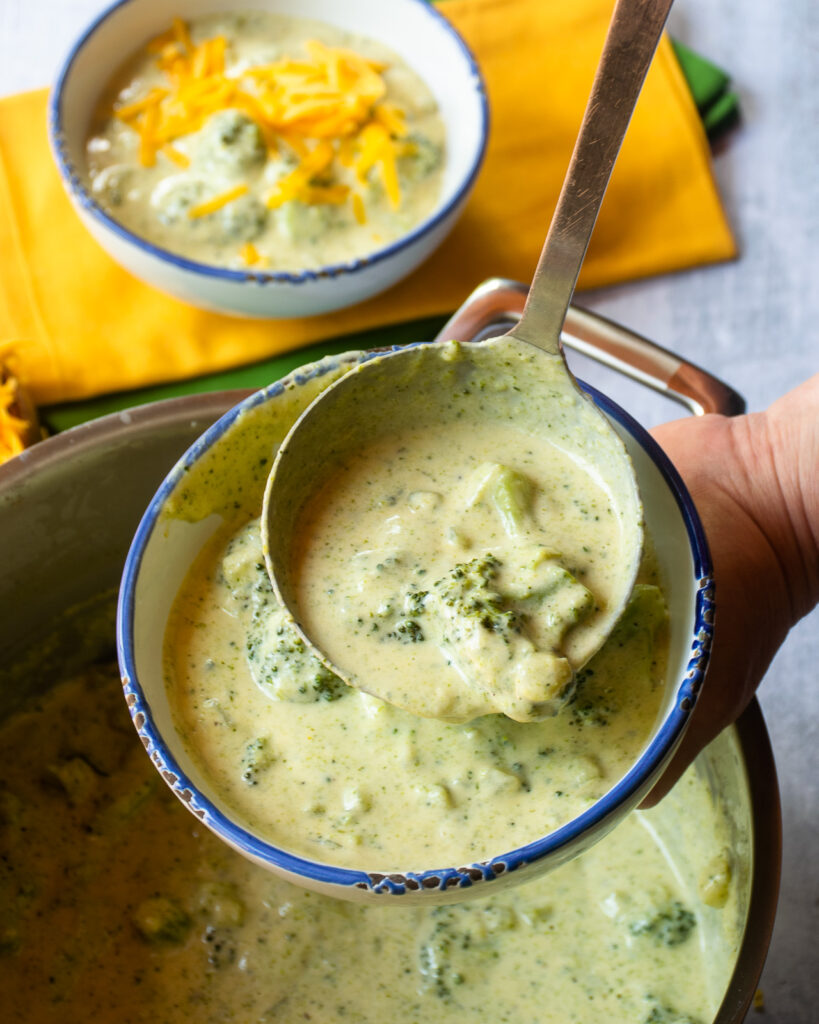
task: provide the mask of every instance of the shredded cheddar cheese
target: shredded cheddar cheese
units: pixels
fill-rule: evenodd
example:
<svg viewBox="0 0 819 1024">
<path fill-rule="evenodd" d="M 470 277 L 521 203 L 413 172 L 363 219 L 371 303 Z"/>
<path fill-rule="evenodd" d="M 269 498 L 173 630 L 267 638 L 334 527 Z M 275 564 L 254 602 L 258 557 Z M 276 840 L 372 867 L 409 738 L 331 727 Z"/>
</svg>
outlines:
<svg viewBox="0 0 819 1024">
<path fill-rule="evenodd" d="M 241 246 L 240 255 L 244 263 L 248 266 L 255 266 L 264 267 L 269 265 L 267 258 L 261 254 L 252 243 L 248 242 Z"/>
<path fill-rule="evenodd" d="M 243 183 L 192 207 L 188 211 L 188 217 L 192 219 L 197 219 L 208 215 L 217 211 L 236 199 L 248 192 L 248 185 Z"/>
<path fill-rule="evenodd" d="M 174 141 L 201 128 L 210 116 L 228 108 L 239 109 L 258 125 L 270 155 L 276 155 L 283 143 L 299 160 L 295 168 L 276 183 L 266 200 L 271 209 L 293 200 L 309 204 L 339 205 L 350 201 L 356 219 L 362 224 L 365 218 L 363 198 L 351 189 L 334 181 L 334 167 L 351 168 L 363 189 L 379 181 L 393 210 L 400 208 L 401 196 L 397 166 L 398 158 L 413 151 L 406 139 L 405 113 L 392 103 L 382 102 L 387 91 L 383 75 L 386 65 L 342 48 L 333 48 L 311 39 L 304 44 L 305 57 L 288 57 L 231 74 L 227 66 L 228 42 L 222 34 L 194 44 L 187 25 L 176 17 L 170 28 L 147 46 L 167 80 L 167 87 L 150 89 L 145 96 L 114 108 L 113 114 L 139 134 L 139 163 L 153 167 L 158 151 L 182 168 L 191 161 L 173 145 Z M 246 186 L 240 186 L 191 209 L 188 216 L 195 218 L 214 212 L 246 191 Z"/>
<path fill-rule="evenodd" d="M 357 222 L 362 225 L 367 222 L 366 211 L 363 199 L 359 193 L 355 193 L 352 197 L 352 209 Z"/>
<path fill-rule="evenodd" d="M 179 167 L 184 169 L 190 166 L 190 158 L 168 142 L 160 148 L 164 155 Z"/>
</svg>

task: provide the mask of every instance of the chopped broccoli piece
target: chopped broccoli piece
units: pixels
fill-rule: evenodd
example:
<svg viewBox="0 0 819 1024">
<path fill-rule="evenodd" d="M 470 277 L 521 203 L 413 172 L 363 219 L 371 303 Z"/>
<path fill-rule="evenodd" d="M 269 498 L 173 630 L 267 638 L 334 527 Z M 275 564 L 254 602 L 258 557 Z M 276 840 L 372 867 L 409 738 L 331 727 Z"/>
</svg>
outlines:
<svg viewBox="0 0 819 1024">
<path fill-rule="evenodd" d="M 203 882 L 199 889 L 197 895 L 198 906 L 211 927 L 227 928 L 240 926 L 244 922 L 246 908 L 238 893 L 237 887 L 229 883 L 214 881 Z"/>
<path fill-rule="evenodd" d="M 183 227 L 192 236 L 218 244 L 234 241 L 251 241 L 263 231 L 267 220 L 268 211 L 258 199 L 249 194 L 240 196 L 219 209 L 201 217 L 191 218 L 189 214 L 191 208 L 219 193 L 210 182 L 194 177 L 189 171 L 163 178 L 156 186 L 151 195 L 151 205 L 161 223 Z"/>
<path fill-rule="evenodd" d="M 423 642 L 425 638 L 423 630 L 419 623 L 412 619 L 401 619 L 395 625 L 391 631 L 385 635 L 389 639 L 395 639 L 403 643 L 412 643 Z"/>
<path fill-rule="evenodd" d="M 681 1013 L 664 1005 L 655 1004 L 648 1015 L 645 1019 L 644 1024 L 701 1024 L 698 1020 L 687 1014 Z"/>
<path fill-rule="evenodd" d="M 503 598 L 489 585 L 497 578 L 500 565 L 499 561 L 492 553 L 469 562 L 456 564 L 449 574 L 434 584 L 435 603 L 443 610 L 450 627 L 446 640 L 456 644 L 477 626 L 508 639 L 510 634 L 522 632 L 522 618 L 514 609 L 504 606 Z"/>
<path fill-rule="evenodd" d="M 399 170 L 403 184 L 411 184 L 421 180 L 433 172 L 440 164 L 442 157 L 442 147 L 433 142 L 426 136 L 420 133 L 413 133 L 405 138 L 405 153 L 401 158 L 399 164 Z"/>
<path fill-rule="evenodd" d="M 483 463 L 473 474 L 472 495 L 467 505 L 474 505 L 483 502 L 488 498 L 498 514 L 509 537 L 516 537 L 531 525 L 532 508 L 535 492 L 535 485 L 530 478 L 506 466 L 496 463 Z"/>
<path fill-rule="evenodd" d="M 135 926 L 145 940 L 153 944 L 168 945 L 181 944 L 186 938 L 191 926 L 191 919 L 185 910 L 174 900 L 158 896 L 144 900 L 136 909 L 133 919 Z"/>
<path fill-rule="evenodd" d="M 696 916 L 679 901 L 673 901 L 661 908 L 652 917 L 645 917 L 630 924 L 630 930 L 633 935 L 647 935 L 653 937 L 657 943 L 670 947 L 676 946 L 686 941 L 696 925 Z"/>
<path fill-rule="evenodd" d="M 304 703 L 319 701 L 333 701 L 345 695 L 346 685 L 317 659 L 291 625 L 279 607 L 268 608 L 267 617 L 254 613 L 248 630 L 246 650 L 249 667 L 258 686 L 274 699 Z"/>
<path fill-rule="evenodd" d="M 267 148 L 259 126 L 245 114 L 236 109 L 228 109 L 216 113 L 209 118 L 200 133 L 198 149 L 201 165 L 205 169 L 214 169 L 234 174 L 250 170 L 264 163 L 267 155 Z"/>
<path fill-rule="evenodd" d="M 150 203 L 161 223 L 168 225 L 194 223 L 188 216 L 188 211 L 206 198 L 206 186 L 203 181 L 187 173 L 182 173 L 163 178 L 152 191 Z"/>
<path fill-rule="evenodd" d="M 43 781 L 48 785 L 63 792 L 71 806 L 77 806 L 86 802 L 95 794 L 98 783 L 97 774 L 86 759 L 80 756 L 75 756 L 47 766 L 44 772 Z"/>
<path fill-rule="evenodd" d="M 527 477 L 504 466 L 498 466 L 495 472 L 491 492 L 492 500 L 507 533 L 512 537 L 520 534 L 531 514 L 535 488 L 533 482 Z"/>
<path fill-rule="evenodd" d="M 571 709 L 575 722 L 598 726 L 607 726 L 611 714 L 616 713 L 616 709 L 609 695 L 596 693 L 592 697 L 588 692 L 587 683 L 594 677 L 595 669 L 587 667 L 576 674 L 575 683 L 575 689 L 571 702 Z"/>
<path fill-rule="evenodd" d="M 233 242 L 249 242 L 259 237 L 266 225 L 268 212 L 264 205 L 253 195 L 243 195 L 221 207 L 218 211 L 201 220 L 212 218 L 211 233 L 213 240 L 219 244 Z"/>
<path fill-rule="evenodd" d="M 421 978 L 420 992 L 429 992 L 445 1002 L 454 1002 L 457 988 L 475 974 L 482 974 L 496 961 L 502 948 L 503 934 L 518 927 L 520 919 L 514 909 L 501 901 L 477 901 L 468 904 L 435 908 L 428 917 L 425 926 L 427 930 L 419 946 L 418 967 Z"/>
<path fill-rule="evenodd" d="M 236 611 L 245 626 L 247 663 L 254 680 L 267 696 L 275 700 L 299 703 L 337 700 L 347 693 L 348 687 L 317 658 L 297 633 L 276 598 L 264 565 L 259 523 L 256 519 L 238 533 L 231 542 L 222 563 L 222 572 L 231 592 Z"/>
<path fill-rule="evenodd" d="M 458 563 L 427 591 L 411 591 L 399 602 L 391 603 L 385 614 L 391 615 L 394 604 L 413 611 L 412 617 L 383 635 L 385 641 L 426 638 L 446 649 L 447 655 L 457 666 L 468 688 L 451 720 L 467 720 L 483 714 L 499 712 L 519 721 L 529 721 L 556 714 L 569 692 L 572 681 L 572 671 L 568 661 L 553 652 L 553 648 L 539 649 L 527 634 L 527 617 L 496 587 L 502 563 L 493 554 L 487 553 L 468 562 Z"/>
<path fill-rule="evenodd" d="M 418 960 L 419 973 L 422 979 L 421 992 L 430 992 L 446 1003 L 452 1000 L 452 986 L 463 983 L 463 976 L 452 968 L 451 960 L 458 934 L 452 932 L 453 922 L 453 915 L 445 912 L 444 907 L 435 913 L 444 912 L 435 923 L 431 935 L 420 946 Z M 468 947 L 468 936 L 461 936 L 461 943 L 466 942 Z"/>
<path fill-rule="evenodd" d="M 242 778 L 250 787 L 258 784 L 260 774 L 270 768 L 275 760 L 275 756 L 266 737 L 259 737 L 246 744 L 242 759 Z"/>
</svg>

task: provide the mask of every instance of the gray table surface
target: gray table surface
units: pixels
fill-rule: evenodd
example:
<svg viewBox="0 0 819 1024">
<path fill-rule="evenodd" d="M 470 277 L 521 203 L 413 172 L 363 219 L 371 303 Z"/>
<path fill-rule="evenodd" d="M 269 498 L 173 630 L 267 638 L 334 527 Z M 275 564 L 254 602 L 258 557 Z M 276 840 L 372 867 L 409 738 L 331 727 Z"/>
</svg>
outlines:
<svg viewBox="0 0 819 1024">
<path fill-rule="evenodd" d="M 819 248 L 819 5 L 813 0 L 679 0 L 669 23 L 674 35 L 731 71 L 744 113 L 743 124 L 719 148 L 715 161 L 717 178 L 743 253 L 739 261 L 583 295 L 581 302 L 637 330 L 724 378 L 746 396 L 750 410 L 759 410 L 819 369 Z M 779 911 L 772 945 L 761 984 L 770 1024 L 808 1024 L 819 1019 L 819 957 L 815 938 L 819 916 L 819 611 L 795 627 L 771 668 L 759 694 L 772 739 L 780 778 L 784 824 L 784 865 Z M 36 87 L 51 81 L 70 43 L 102 5 L 101 0 L 0 0 L 0 94 Z M 603 386 L 645 423 L 657 423 L 676 414 L 666 403 L 632 385 L 601 379 L 591 370 L 584 375 Z"/>
</svg>

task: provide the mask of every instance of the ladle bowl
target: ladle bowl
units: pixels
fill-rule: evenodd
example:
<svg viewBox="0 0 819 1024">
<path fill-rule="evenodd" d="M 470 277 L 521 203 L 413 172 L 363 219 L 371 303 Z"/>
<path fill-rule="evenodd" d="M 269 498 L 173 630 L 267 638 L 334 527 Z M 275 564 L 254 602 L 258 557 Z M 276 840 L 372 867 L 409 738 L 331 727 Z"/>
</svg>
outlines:
<svg viewBox="0 0 819 1024">
<path fill-rule="evenodd" d="M 616 565 L 611 588 L 590 618 L 569 632 L 563 649 L 572 668 L 577 671 L 597 652 L 617 622 L 630 596 L 641 559 L 643 513 L 633 467 L 622 439 L 595 405 L 568 377 L 562 357 L 521 342 L 512 334 L 470 345 L 443 342 L 411 346 L 363 360 L 316 398 L 302 414 L 278 451 L 265 493 L 261 527 L 268 572 L 293 626 L 345 682 L 422 716 L 429 699 L 423 686 L 392 685 L 388 674 L 361 677 L 345 643 L 328 648 L 320 631 L 311 629 L 300 600 L 295 548 L 308 499 L 321 491 L 324 482 L 356 464 L 373 440 L 405 435 L 404 431 L 433 431 L 445 448 L 448 428 L 465 423 L 514 423 L 522 447 L 537 438 L 559 449 L 603 494 L 617 524 L 617 539 L 609 556 Z"/>
</svg>

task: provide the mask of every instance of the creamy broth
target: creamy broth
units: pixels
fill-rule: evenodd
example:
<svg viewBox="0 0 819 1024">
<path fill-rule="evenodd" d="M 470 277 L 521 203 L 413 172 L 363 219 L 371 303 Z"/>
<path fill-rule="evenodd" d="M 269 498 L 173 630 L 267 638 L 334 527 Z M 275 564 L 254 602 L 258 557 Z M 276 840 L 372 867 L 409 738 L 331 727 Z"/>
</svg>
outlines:
<svg viewBox="0 0 819 1024">
<path fill-rule="evenodd" d="M 366 255 L 407 233 L 434 211 L 441 189 L 445 144 L 444 126 L 429 88 L 405 62 L 382 44 L 319 22 L 261 11 L 199 16 L 187 26 L 193 48 L 213 39 L 224 40 L 224 73 L 194 68 L 185 89 L 227 94 L 222 107 L 204 118 L 193 109 L 188 130 L 168 129 L 172 141 L 162 144 L 162 133 L 146 157 L 142 131 L 143 110 L 128 114 L 148 97 L 173 88 L 173 78 L 156 64 L 164 55 L 159 44 L 141 53 L 124 68 L 103 100 L 86 149 L 88 179 L 92 195 L 111 216 L 139 236 L 184 257 L 225 267 L 296 271 L 341 263 Z M 338 135 L 316 120 L 315 136 L 306 131 L 279 132 L 271 126 L 290 116 L 278 110 L 274 86 L 266 93 L 258 69 L 307 60 L 312 41 L 333 49 L 350 51 L 371 64 L 363 72 L 373 96 L 372 106 L 352 127 L 339 116 Z M 316 94 L 317 82 L 305 81 L 305 95 L 292 101 L 293 111 Z M 386 163 L 377 158 L 379 145 L 390 150 Z M 374 73 L 383 79 L 384 95 L 370 79 Z M 215 200 L 218 208 L 204 214 L 203 205 Z M 371 125 L 384 134 L 373 142 Z M 354 99 L 352 85 L 341 101 Z M 221 206 L 222 199 L 235 191 L 239 194 Z M 335 88 L 325 83 L 323 97 Z M 329 144 L 328 160 L 319 156 Z"/>
<path fill-rule="evenodd" d="M 536 882 L 463 905 L 434 909 L 346 904 L 295 888 L 248 862 L 209 833 L 175 800 L 146 757 L 129 723 L 115 667 L 99 667 L 56 688 L 0 728 L 6 768 L 0 788 L 0 973 L 4 1020 L 32 1024 L 96 1022 L 241 1022 L 354 1021 L 364 1024 L 466 1024 L 564 1024 L 605 1020 L 614 1024 L 704 1024 L 713 1018 L 736 946 L 730 927 L 736 895 L 724 830 L 705 785 L 692 769 L 659 808 L 633 814 L 594 849 Z"/>
<path fill-rule="evenodd" d="M 305 647 L 275 599 L 264 565 L 258 521 L 264 487 L 275 451 L 302 410 L 349 367 L 352 355 L 324 374 L 308 367 L 275 398 L 243 411 L 233 426 L 180 478 L 163 511 L 163 519 L 201 521 L 214 514 L 224 522 L 205 546 L 181 586 L 168 621 L 164 643 L 165 682 L 176 728 L 215 799 L 257 834 L 286 849 L 320 861 L 376 872 L 416 870 L 466 864 L 496 856 L 547 834 L 579 814 L 606 793 L 638 759 L 660 717 L 667 673 L 667 615 L 661 584 L 649 542 L 634 597 L 610 641 L 578 675 L 561 711 L 537 721 L 518 722 L 497 713 L 455 723 L 419 716 L 342 683 Z M 611 544 L 603 495 L 592 495 L 579 511 L 589 519 L 596 551 L 583 552 L 552 516 L 551 539 L 535 514 L 528 543 L 560 548 L 569 568 L 604 595 L 606 552 Z M 520 538 L 508 537 L 489 491 L 460 526 L 494 524 L 501 553 L 514 553 Z M 507 471 L 531 473 L 555 509 L 578 516 L 574 503 L 549 492 L 537 459 L 524 453 Z M 402 652 L 420 646 L 397 644 Z"/>
<path fill-rule="evenodd" d="M 598 800 L 631 765 L 649 737 L 660 707 L 665 669 L 665 604 L 649 566 L 614 636 L 581 675 L 573 702 L 558 715 L 522 724 L 494 714 L 460 725 L 416 716 L 342 683 L 322 666 L 293 632 L 277 604 L 264 568 L 258 522 L 223 529 L 206 547 L 183 584 L 165 635 L 166 680 L 179 731 L 219 795 L 255 832 L 292 851 L 331 863 L 377 871 L 413 870 L 472 862 L 505 852 L 548 833 Z"/>
<path fill-rule="evenodd" d="M 621 526 L 606 492 L 587 470 L 545 438 L 489 416 L 389 434 L 355 455 L 315 494 L 300 517 L 295 572 L 300 618 L 308 635 L 353 684 L 417 714 L 463 722 L 497 711 L 523 723 L 556 714 L 572 690 L 572 637 L 590 615 L 606 608 L 622 571 L 616 555 Z"/>
</svg>

